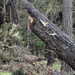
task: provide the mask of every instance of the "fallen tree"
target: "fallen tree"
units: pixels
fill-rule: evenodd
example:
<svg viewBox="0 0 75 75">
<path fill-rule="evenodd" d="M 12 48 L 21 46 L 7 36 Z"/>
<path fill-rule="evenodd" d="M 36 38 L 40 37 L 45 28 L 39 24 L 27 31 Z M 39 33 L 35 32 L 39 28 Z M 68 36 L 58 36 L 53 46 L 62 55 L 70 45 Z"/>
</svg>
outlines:
<svg viewBox="0 0 75 75">
<path fill-rule="evenodd" d="M 31 25 L 30 26 L 31 31 L 36 35 L 42 40 L 44 41 L 47 46 L 48 44 L 48 47 L 52 50 L 63 60 L 73 68 L 74 71 L 75 69 L 75 44 L 73 40 L 66 34 L 63 32 L 57 27 L 52 23 L 44 16 L 38 12 L 32 4 L 26 0 L 21 0 L 21 3 L 24 9 L 26 9 L 28 13 L 33 19 L 33 21 Z"/>
</svg>

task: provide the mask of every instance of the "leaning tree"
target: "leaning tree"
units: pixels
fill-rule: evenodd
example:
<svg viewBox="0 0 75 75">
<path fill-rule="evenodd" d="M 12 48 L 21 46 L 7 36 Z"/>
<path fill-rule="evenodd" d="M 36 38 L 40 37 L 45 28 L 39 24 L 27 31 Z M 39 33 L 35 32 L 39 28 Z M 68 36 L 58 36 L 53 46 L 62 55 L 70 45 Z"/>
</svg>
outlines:
<svg viewBox="0 0 75 75">
<path fill-rule="evenodd" d="M 74 71 L 75 69 L 75 43 L 68 35 L 63 32 L 57 27 L 52 23 L 43 15 L 39 13 L 31 3 L 26 0 L 21 0 L 21 3 L 24 9 L 26 9 L 28 13 L 32 18 L 33 19 L 31 25 L 30 23 L 30 28 L 32 32 L 38 36 L 42 41 L 44 41 L 45 44 L 49 46 L 48 47 L 52 50 L 63 60 L 73 68 Z"/>
</svg>

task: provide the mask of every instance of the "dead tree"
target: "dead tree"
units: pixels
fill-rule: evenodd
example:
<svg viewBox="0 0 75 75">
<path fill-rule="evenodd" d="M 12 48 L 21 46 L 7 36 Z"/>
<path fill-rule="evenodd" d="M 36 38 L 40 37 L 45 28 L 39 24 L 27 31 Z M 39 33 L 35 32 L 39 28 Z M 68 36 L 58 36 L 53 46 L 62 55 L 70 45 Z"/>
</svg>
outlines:
<svg viewBox="0 0 75 75">
<path fill-rule="evenodd" d="M 38 12 L 32 4 L 26 0 L 21 0 L 21 3 L 24 9 L 26 9 L 28 13 L 33 19 L 32 25 L 30 25 L 30 28 L 32 32 L 36 35 L 43 41 L 44 41 L 44 43 L 48 45 L 48 47 L 52 50 L 63 60 L 73 68 L 74 71 L 75 69 L 75 43 L 68 35 L 63 32 L 52 23 L 44 16 Z"/>
</svg>

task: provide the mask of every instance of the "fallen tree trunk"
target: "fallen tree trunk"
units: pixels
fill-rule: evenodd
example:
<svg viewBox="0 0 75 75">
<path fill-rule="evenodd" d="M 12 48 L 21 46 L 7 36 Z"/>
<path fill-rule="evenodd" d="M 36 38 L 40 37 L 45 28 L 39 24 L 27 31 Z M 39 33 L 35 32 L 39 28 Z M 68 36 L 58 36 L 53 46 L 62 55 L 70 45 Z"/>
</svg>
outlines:
<svg viewBox="0 0 75 75">
<path fill-rule="evenodd" d="M 74 71 L 75 69 L 75 45 L 74 41 L 70 38 L 69 37 L 68 35 L 63 32 L 52 23 L 44 16 L 37 11 L 31 3 L 26 0 L 21 0 L 21 3 L 24 9 L 26 9 L 29 14 L 33 19 L 33 22 L 31 26 L 30 24 L 30 28 L 34 34 L 36 34 L 40 39 L 44 41 L 46 45 L 49 45 L 47 46 L 51 49 L 63 60 L 73 68 Z"/>
</svg>

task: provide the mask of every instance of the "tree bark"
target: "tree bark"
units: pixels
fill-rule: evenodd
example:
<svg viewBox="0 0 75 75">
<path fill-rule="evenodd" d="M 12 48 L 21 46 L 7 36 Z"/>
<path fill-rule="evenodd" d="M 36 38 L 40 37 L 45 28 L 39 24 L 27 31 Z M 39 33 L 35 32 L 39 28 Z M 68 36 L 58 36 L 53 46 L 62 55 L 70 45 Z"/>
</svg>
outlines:
<svg viewBox="0 0 75 75">
<path fill-rule="evenodd" d="M 18 18 L 16 8 L 16 0 L 11 0 L 10 3 L 11 3 L 11 7 L 12 17 L 12 21 L 13 23 L 18 24 Z"/>
<path fill-rule="evenodd" d="M 0 27 L 2 23 L 3 25 L 4 21 L 4 15 L 3 11 L 4 7 L 4 3 L 3 2 L 5 1 L 1 0 L 3 1 L 0 0 Z"/>
<path fill-rule="evenodd" d="M 6 8 L 5 13 L 6 13 L 5 16 L 6 22 L 8 23 L 12 22 L 12 15 L 11 8 L 11 4 L 9 0 L 6 5 L 5 3 L 5 10 Z"/>
<path fill-rule="evenodd" d="M 30 28 L 34 34 L 36 34 L 39 38 L 45 42 L 45 44 L 47 44 L 49 48 L 55 52 L 58 56 L 68 64 L 75 70 L 75 44 L 73 40 L 66 34 L 63 32 L 52 23 L 44 16 L 37 11 L 31 3 L 26 0 L 21 0 L 21 3 L 24 9 L 26 9 L 29 14 L 33 19 L 34 20 L 32 24 L 31 26 L 30 24 Z"/>
<path fill-rule="evenodd" d="M 11 22 L 15 24 L 18 24 L 18 18 L 16 10 L 16 0 L 8 0 L 7 4 L 6 5 L 6 12 L 5 10 L 6 14 L 6 21 L 7 23 Z"/>
<path fill-rule="evenodd" d="M 68 34 L 71 39 L 73 35 L 72 32 L 73 31 L 72 24 L 72 0 L 63 0 L 62 3 L 63 1 L 62 7 L 62 11 L 63 19 L 62 17 L 63 21 L 63 31 L 67 34 Z M 73 75 L 73 71 L 71 67 L 63 61 L 61 61 L 61 74 L 64 75 Z"/>
</svg>

